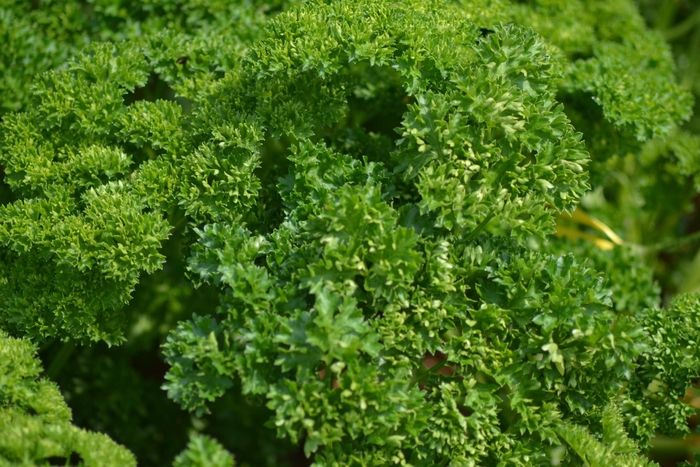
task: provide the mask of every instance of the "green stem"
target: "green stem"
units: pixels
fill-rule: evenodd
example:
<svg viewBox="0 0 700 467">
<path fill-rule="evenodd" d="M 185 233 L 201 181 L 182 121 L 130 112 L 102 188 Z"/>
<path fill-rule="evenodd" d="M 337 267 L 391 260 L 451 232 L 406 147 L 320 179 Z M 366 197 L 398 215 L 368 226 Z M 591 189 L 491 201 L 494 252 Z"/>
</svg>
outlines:
<svg viewBox="0 0 700 467">
<path fill-rule="evenodd" d="M 697 71 L 698 67 L 697 60 L 691 60 L 684 74 L 681 84 L 690 89 L 693 89 L 696 84 Z M 700 52 L 700 28 L 696 28 L 693 32 L 691 36 L 689 49 L 689 53 L 694 57 Z"/>
<path fill-rule="evenodd" d="M 686 19 L 682 22 L 669 29 L 665 30 L 663 34 L 665 39 L 669 42 L 681 37 L 691 31 L 693 27 L 700 23 L 700 9 L 698 9 Z"/>
<path fill-rule="evenodd" d="M 433 366 L 429 368 L 424 369 L 416 375 L 415 375 L 410 384 L 411 387 L 419 383 L 424 382 L 431 373 L 435 373 L 447 365 L 447 356 L 445 358 Z"/>
<path fill-rule="evenodd" d="M 465 242 L 469 242 L 475 239 L 481 232 L 495 215 L 495 212 L 492 212 L 488 214 L 486 218 L 484 218 L 476 228 L 465 237 Z"/>
<path fill-rule="evenodd" d="M 670 454 L 679 455 L 686 455 L 694 453 L 698 451 L 688 444 L 686 440 L 678 438 L 673 438 L 662 436 L 657 436 L 651 440 L 651 447 L 650 454 L 655 457 L 665 456 Z"/>
<path fill-rule="evenodd" d="M 662 31 L 667 30 L 672 24 L 676 14 L 678 6 L 677 0 L 665 0 L 657 11 L 656 17 L 655 28 Z"/>
<path fill-rule="evenodd" d="M 72 354 L 75 349 L 75 341 L 69 340 L 63 344 L 54 358 L 46 371 L 46 374 L 50 379 L 55 380 L 55 379 L 70 358 Z"/>
<path fill-rule="evenodd" d="M 184 211 L 178 208 L 174 208 L 168 217 L 168 221 L 173 227 L 171 234 L 179 233 L 186 224 L 188 220 L 188 216 L 186 215 Z"/>
<path fill-rule="evenodd" d="M 678 248 L 695 241 L 700 240 L 700 231 L 691 234 L 683 237 L 660 242 L 655 244 L 644 246 L 643 249 L 647 252 L 658 252 L 677 249 Z"/>
</svg>

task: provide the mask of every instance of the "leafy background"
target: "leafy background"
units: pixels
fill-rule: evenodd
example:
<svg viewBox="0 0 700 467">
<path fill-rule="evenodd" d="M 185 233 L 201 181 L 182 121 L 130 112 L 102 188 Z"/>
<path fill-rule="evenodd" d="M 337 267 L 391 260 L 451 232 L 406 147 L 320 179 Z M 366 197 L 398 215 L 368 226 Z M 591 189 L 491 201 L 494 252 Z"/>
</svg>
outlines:
<svg viewBox="0 0 700 467">
<path fill-rule="evenodd" d="M 310 465 L 300 449 L 279 442 L 274 429 L 261 426 L 258 420 L 270 418 L 269 410 L 259 401 L 243 399 L 235 387 L 213 405 L 210 414 L 198 419 L 179 408 L 161 388 L 168 366 L 164 363 L 161 346 L 177 323 L 194 315 L 213 315 L 218 302 L 217 294 L 206 286 L 196 289 L 184 278 L 186 265 L 182 246 L 191 241 L 179 232 L 169 238 L 162 250 L 167 267 L 142 278 L 127 309 L 127 322 L 132 323 L 127 334 L 127 345 L 109 348 L 105 343 L 80 348 L 58 341 L 47 341 L 39 351 L 49 377 L 57 382 L 73 412 L 75 424 L 88 429 L 105 432 L 134 452 L 142 465 L 167 465 L 186 444 L 189 429 L 213 435 L 235 455 L 239 465 L 297 466 Z M 673 47 L 680 82 L 695 94 L 695 114 L 670 145 L 652 142 L 644 147 L 641 159 L 620 157 L 605 161 L 598 172 L 615 174 L 614 178 L 600 180 L 601 192 L 590 194 L 583 203 L 583 209 L 614 230 L 626 242 L 647 247 L 640 255 L 654 270 L 666 304 L 679 292 L 700 291 L 700 251 L 693 235 L 700 231 L 700 197 L 696 196 L 697 181 L 689 183 L 683 168 L 694 164 L 684 159 L 700 152 L 700 2 L 688 0 L 639 0 L 640 8 L 649 25 L 661 32 Z M 12 62 L 12 46 L 27 47 L 23 40 L 36 22 L 9 14 L 10 9 L 0 11 L 0 42 L 10 45 L 0 52 L 0 72 L 23 67 L 27 75 L 5 83 L 9 88 L 0 90 L 2 110 L 18 110 L 27 103 L 16 98 L 35 72 L 59 66 L 91 40 L 133 37 L 165 26 L 185 30 L 192 25 L 178 23 L 178 11 L 155 8 L 147 1 L 136 11 L 126 11 L 120 3 L 84 2 L 78 10 L 43 16 L 46 21 L 60 17 L 60 24 L 40 24 L 55 43 L 73 43 L 73 48 L 46 49 L 36 43 L 35 52 L 21 64 Z M 657 438 L 652 441 L 651 458 L 670 466 L 700 451 L 700 435 L 695 430 L 700 419 L 691 416 L 689 423 L 694 430 L 686 439 Z M 138 92 L 160 95 L 169 91 L 155 79 Z M 689 390 L 687 401 L 700 409 L 700 390 Z M 282 9 L 273 2 L 266 2 L 264 14 L 271 15 Z M 42 8 L 62 8 L 62 2 L 42 2 Z M 95 20 L 85 23 L 80 19 L 87 11 Z M 1 31 L 14 31 L 12 37 L 3 37 Z M 19 22 L 21 27 L 2 27 Z M 126 24 L 138 17 L 141 23 Z M 562 232 L 568 222 L 561 220 Z M 669 174 L 660 180 L 657 173 Z"/>
<path fill-rule="evenodd" d="M 641 11 L 650 26 L 661 32 L 666 40 L 671 44 L 674 54 L 680 83 L 692 91 L 695 99 L 694 117 L 683 128 L 696 138 L 700 133 L 700 3 L 696 0 L 638 0 Z M 656 276 L 662 286 L 666 298 L 678 292 L 700 291 L 700 251 L 697 247 L 698 241 L 674 251 L 665 253 L 649 259 L 655 264 Z M 700 452 L 700 417 L 696 415 L 690 418 L 688 422 L 693 429 L 686 439 L 658 438 L 653 441 L 652 457 L 669 466 Z M 700 231 L 700 196 L 696 195 L 684 214 L 675 223 L 669 223 L 668 230 L 688 235 Z M 693 407 L 700 408 L 700 392 L 696 387 L 688 391 L 687 400 Z"/>
</svg>

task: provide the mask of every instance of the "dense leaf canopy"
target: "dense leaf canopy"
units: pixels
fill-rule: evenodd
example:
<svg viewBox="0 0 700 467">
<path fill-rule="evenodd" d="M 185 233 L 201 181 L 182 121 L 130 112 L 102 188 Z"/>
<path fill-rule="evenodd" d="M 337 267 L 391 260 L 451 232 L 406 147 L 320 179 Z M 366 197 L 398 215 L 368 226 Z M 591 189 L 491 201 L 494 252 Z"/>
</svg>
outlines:
<svg viewBox="0 0 700 467">
<path fill-rule="evenodd" d="M 684 435 L 692 409 L 681 400 L 700 367 L 700 297 L 681 294 L 662 309 L 659 290 L 635 237 L 603 251 L 583 229 L 562 239 L 568 217 L 582 203 L 606 220 L 621 214 L 605 194 L 618 193 L 609 173 L 627 156 L 644 169 L 632 188 L 650 199 L 631 214 L 640 218 L 667 205 L 654 196 L 676 197 L 671 221 L 682 215 L 698 187 L 698 139 L 680 127 L 692 114 L 692 96 L 675 82 L 673 57 L 660 35 L 649 30 L 631 1 L 353 0 L 278 2 L 231 1 L 49 2 L 39 8 L 0 0 L 0 36 L 9 44 L 0 51 L 0 162 L 4 170 L 0 226 L 0 329 L 0 349 L 0 465 L 23 465 L 78 453 L 85 465 L 129 465 L 134 457 L 105 437 L 70 426 L 70 413 L 53 383 L 41 380 L 33 342 L 54 349 L 57 341 L 135 345 L 144 334 L 161 346 L 168 368 L 163 387 L 172 401 L 212 423 L 193 422 L 189 446 L 175 459 L 175 466 L 233 466 L 233 457 L 214 438 L 197 432 L 264 404 L 251 418 L 303 450 L 314 466 L 448 466 L 653 465 L 641 456 L 653 434 Z M 69 379 L 76 388 L 89 378 L 83 368 L 102 362 L 109 373 L 121 356 L 85 347 Z M 221 301 L 215 312 L 201 304 L 185 279 Z M 267 447 L 244 462 L 274 466 L 277 447 Z M 171 303 L 167 316 L 154 323 L 148 307 L 159 300 Z M 99 412 L 86 417 L 98 426 L 110 417 Z M 92 387 L 110 387 L 110 377 L 102 375 Z M 223 437 L 246 431 L 233 425 Z"/>
</svg>

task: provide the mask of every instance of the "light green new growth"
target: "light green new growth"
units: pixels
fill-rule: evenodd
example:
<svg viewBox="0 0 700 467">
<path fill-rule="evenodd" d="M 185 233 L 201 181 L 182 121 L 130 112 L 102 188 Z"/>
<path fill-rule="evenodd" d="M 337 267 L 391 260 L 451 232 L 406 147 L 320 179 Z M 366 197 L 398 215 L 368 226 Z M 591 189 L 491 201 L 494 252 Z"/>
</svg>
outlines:
<svg viewBox="0 0 700 467">
<path fill-rule="evenodd" d="M 208 436 L 199 434 L 195 434 L 191 436 L 187 449 L 177 456 L 172 467 L 234 467 L 234 457 L 229 453 L 217 442 Z"/>
<path fill-rule="evenodd" d="M 470 8 L 450 8 L 442 2 L 402 2 L 400 7 L 379 2 L 338 2 L 305 6 L 270 21 L 270 36 L 252 47 L 240 73 L 222 81 L 220 95 L 242 96 L 220 103 L 220 112 L 249 115 L 289 149 L 278 184 L 284 216 L 275 230 L 218 223 L 202 229 L 190 267 L 206 281 L 224 288 L 220 320 L 204 317 L 179 325 L 164 348 L 171 369 L 166 386 L 172 398 L 199 414 L 235 380 L 241 379 L 244 393 L 266 396 L 280 434 L 301 442 L 316 466 L 359 465 L 465 466 L 511 462 L 517 465 L 548 465 L 547 447 L 564 442 L 563 427 L 594 424 L 596 415 L 625 386 L 629 386 L 627 409 L 641 403 L 633 376 L 651 348 L 651 336 L 667 324 L 646 325 L 626 309 L 656 305 L 654 283 L 638 295 L 623 288 L 607 291 L 601 276 L 569 255 L 530 251 L 523 240 L 550 232 L 554 208 L 571 210 L 586 187 L 586 153 L 556 99 L 555 90 L 566 90 L 566 62 L 527 29 L 472 20 Z M 361 124 L 375 111 L 373 106 L 402 114 L 395 151 L 379 134 L 366 133 Z M 426 369 L 421 362 L 429 355 L 441 355 L 448 375 Z M 646 412 L 646 423 L 666 431 L 662 417 Z M 630 419 L 635 435 L 645 443 L 651 433 Z M 690 380 L 669 368 L 669 378 L 686 386 Z M 378 74 L 387 87 L 380 95 L 371 84 Z M 565 462 L 577 466 L 578 453 L 565 452 Z M 679 122 L 686 115 L 671 108 L 667 116 Z M 677 394 L 659 395 L 671 407 Z M 686 409 L 672 408 L 680 419 Z"/>
<path fill-rule="evenodd" d="M 36 348 L 29 340 L 12 338 L 0 331 L 0 466 L 26 467 L 55 465 L 57 460 L 67 465 L 77 457 L 81 465 L 88 467 L 123 467 L 136 466 L 136 460 L 129 451 L 113 442 L 108 436 L 83 430 L 71 425 L 71 412 L 62 397 L 56 385 L 46 379 L 39 379 L 41 366 L 36 354 Z"/>
<path fill-rule="evenodd" d="M 220 401 L 236 386 L 246 398 L 267 407 L 277 435 L 301 446 L 315 467 L 363 466 L 449 467 L 494 466 L 653 466 L 640 456 L 654 433 L 682 435 L 690 409 L 679 400 L 700 369 L 700 297 L 686 294 L 661 311 L 658 287 L 635 250 L 622 246 L 605 253 L 590 245 L 552 238 L 558 213 L 574 211 L 584 197 L 588 207 L 604 205 L 609 169 L 627 157 L 642 168 L 679 162 L 670 182 L 686 188 L 672 193 L 687 201 L 698 171 L 697 140 L 677 127 L 689 118 L 693 100 L 674 80 L 671 53 L 657 34 L 650 32 L 629 0 L 460 0 L 316 0 L 301 2 L 128 2 L 116 20 L 104 1 L 96 2 L 94 13 L 107 21 L 102 35 L 75 27 L 77 37 L 102 37 L 56 69 L 38 75 L 27 98 L 13 75 L 1 82 L 18 94 L 0 123 L 0 160 L 9 192 L 0 212 L 0 328 L 41 342 L 53 338 L 121 344 L 127 324 L 124 308 L 144 276 L 169 267 L 164 251 L 173 237 L 188 258 L 189 280 L 220 291 L 221 304 L 215 316 L 190 308 L 161 348 L 170 367 L 164 387 L 170 398 L 199 417 L 227 409 Z M 81 439 L 98 440 L 133 464 L 133 459 L 103 438 L 74 428 L 54 386 L 35 379 L 39 369 L 28 341 L 3 338 L 26 363 L 4 371 L 32 391 L 20 394 L 8 383 L 0 413 L 60 437 L 62 445 L 26 451 L 23 435 L 7 440 L 7 459 L 19 463 L 29 451 L 41 459 L 78 453 L 89 464 Z M 175 466 L 233 465 L 233 457 L 208 435 L 194 435 Z M 633 190 L 662 192 L 656 175 L 640 178 Z M 61 53 L 72 54 L 77 40 L 73 35 Z M 37 70 L 54 66 L 37 60 Z M 15 368 L 33 368 L 25 376 Z"/>
</svg>

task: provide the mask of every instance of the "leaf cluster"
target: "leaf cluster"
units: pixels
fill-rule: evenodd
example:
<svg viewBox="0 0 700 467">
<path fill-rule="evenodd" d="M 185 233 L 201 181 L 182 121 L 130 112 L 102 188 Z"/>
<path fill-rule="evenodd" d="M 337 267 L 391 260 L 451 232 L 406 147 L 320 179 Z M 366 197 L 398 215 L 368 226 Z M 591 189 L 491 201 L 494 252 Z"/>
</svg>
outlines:
<svg viewBox="0 0 700 467">
<path fill-rule="evenodd" d="M 71 413 L 54 382 L 40 377 L 41 365 L 36 355 L 36 348 L 29 340 L 10 338 L 3 332 L 0 336 L 0 434 L 0 466 L 42 466 L 55 465 L 56 461 L 73 462 L 77 456 L 82 466 L 136 466 L 136 460 L 129 451 L 113 442 L 108 436 L 83 430 L 71 424 Z"/>
<path fill-rule="evenodd" d="M 213 438 L 199 433 L 222 412 L 244 410 L 224 403 L 240 387 L 239 405 L 263 404 L 256 416 L 302 450 L 315 466 L 650 465 L 639 457 L 655 433 L 682 435 L 690 409 L 679 400 L 700 368 L 698 297 L 684 294 L 662 310 L 658 287 L 637 248 L 619 247 L 605 253 L 588 244 L 553 238 L 560 213 L 572 213 L 580 203 L 607 221 L 617 214 L 625 192 L 609 173 L 633 175 L 646 170 L 628 190 L 650 201 L 631 210 L 631 218 L 676 225 L 682 207 L 664 217 L 658 213 L 669 201 L 653 195 L 673 186 L 667 198 L 684 207 L 697 186 L 697 140 L 678 127 L 692 114 L 690 94 L 675 83 L 672 54 L 659 35 L 649 31 L 630 1 L 349 0 L 293 2 L 123 2 L 121 9 L 103 0 L 69 5 L 86 13 L 51 43 L 17 23 L 0 65 L 15 71 L 17 59 L 32 63 L 23 73 L 36 75 L 29 94 L 21 73 L 0 80 L 13 96 L 0 125 L 0 156 L 7 199 L 0 208 L 0 328 L 50 346 L 53 339 L 134 345 L 134 335 L 161 349 L 169 368 L 163 386 L 170 399 L 202 419 L 175 466 L 233 465 L 233 457 Z M 33 461 L 77 452 L 88 466 L 83 440 L 97 440 L 131 463 L 133 459 L 102 437 L 75 429 L 54 385 L 39 379 L 30 341 L 2 337 L 23 363 L 7 366 L 6 401 L 0 404 L 14 424 L 61 433 L 57 446 L 36 448 L 12 437 L 6 457 L 14 463 L 31 453 Z M 157 330 L 137 332 L 152 317 L 126 307 L 133 297 L 166 297 L 174 309 Z M 186 262 L 191 284 L 220 295 L 216 314 L 179 298 L 197 296 L 183 284 L 180 265 Z M 128 361 L 87 349 L 74 358 L 73 396 L 90 363 Z M 31 21 L 56 21 L 50 4 L 26 12 Z M 0 21 L 13 21 L 21 6 L 0 4 Z M 26 39 L 61 51 L 48 59 L 40 48 L 26 48 Z M 98 426 L 108 412 L 95 412 L 89 422 Z M 104 376 L 93 386 L 108 387 L 114 379 Z M 59 34 L 47 25 L 40 34 Z"/>
</svg>

